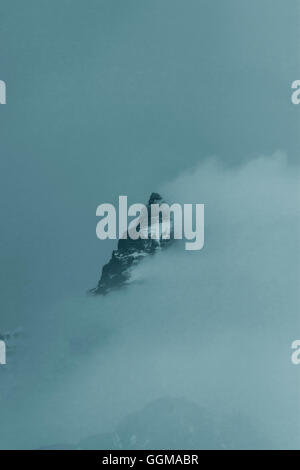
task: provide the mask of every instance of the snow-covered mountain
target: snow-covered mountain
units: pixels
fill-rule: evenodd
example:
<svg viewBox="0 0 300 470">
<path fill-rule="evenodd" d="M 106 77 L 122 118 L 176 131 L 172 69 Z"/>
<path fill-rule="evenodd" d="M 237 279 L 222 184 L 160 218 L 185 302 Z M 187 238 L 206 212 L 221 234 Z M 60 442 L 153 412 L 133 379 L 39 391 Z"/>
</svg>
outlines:
<svg viewBox="0 0 300 470">
<path fill-rule="evenodd" d="M 147 212 L 140 215 L 139 220 L 136 226 L 142 226 L 142 221 L 146 216 L 148 219 L 146 226 L 148 231 L 148 238 L 140 238 L 134 241 L 130 236 L 130 229 L 127 233 L 127 238 L 119 239 L 117 249 L 113 251 L 110 261 L 103 267 L 100 279 L 96 288 L 90 290 L 90 293 L 95 295 L 99 294 L 104 295 L 110 291 L 124 286 L 128 283 L 131 276 L 131 270 L 136 265 L 145 257 L 149 255 L 153 255 L 157 250 L 164 249 L 170 245 L 173 240 L 173 228 L 172 223 L 170 229 L 170 239 L 163 239 L 163 235 L 168 226 L 169 221 L 163 219 L 162 215 L 158 218 L 152 216 L 150 208 L 152 204 L 162 204 L 164 201 L 160 194 L 156 193 L 152 193 L 147 204 Z M 149 235 L 159 228 L 160 239 L 152 239 Z"/>
</svg>

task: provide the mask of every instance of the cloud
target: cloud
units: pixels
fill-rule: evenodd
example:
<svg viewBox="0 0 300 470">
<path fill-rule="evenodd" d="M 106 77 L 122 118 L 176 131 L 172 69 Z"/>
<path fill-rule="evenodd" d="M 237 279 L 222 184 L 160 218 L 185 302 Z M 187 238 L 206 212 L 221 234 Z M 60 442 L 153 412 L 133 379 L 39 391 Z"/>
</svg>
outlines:
<svg viewBox="0 0 300 470">
<path fill-rule="evenodd" d="M 298 176 L 294 168 L 290 167 L 284 154 L 279 152 L 270 157 L 258 158 L 241 167 L 223 168 L 217 159 L 211 159 L 159 188 L 168 202 L 205 203 L 205 247 L 199 252 L 185 252 L 183 242 L 178 242 L 169 249 L 146 259 L 134 270 L 131 283 L 128 288 L 104 297 L 89 298 L 79 295 L 55 306 L 49 311 L 42 312 L 33 327 L 25 333 L 20 354 L 15 357 L 15 385 L 1 410 L 4 426 L 0 436 L 3 447 L 39 447 L 60 442 L 74 442 L 99 432 L 110 431 L 128 414 L 163 396 L 183 397 L 194 402 L 207 411 L 217 426 L 229 415 L 241 415 L 252 424 L 243 431 L 242 443 L 252 438 L 257 429 L 275 447 L 299 446 L 299 371 L 290 362 L 290 345 L 299 333 L 299 195 Z"/>
</svg>

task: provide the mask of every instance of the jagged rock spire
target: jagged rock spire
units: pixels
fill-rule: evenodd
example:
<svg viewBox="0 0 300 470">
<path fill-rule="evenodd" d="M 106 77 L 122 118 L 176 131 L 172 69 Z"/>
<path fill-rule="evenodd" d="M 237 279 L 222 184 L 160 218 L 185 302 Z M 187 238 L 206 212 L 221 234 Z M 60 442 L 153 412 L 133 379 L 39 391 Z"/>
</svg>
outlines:
<svg viewBox="0 0 300 470">
<path fill-rule="evenodd" d="M 153 192 L 150 197 L 149 199 L 148 206 L 150 206 L 152 204 L 158 204 L 162 202 L 163 200 L 160 194 Z"/>
<path fill-rule="evenodd" d="M 154 254 L 158 248 L 162 249 L 168 246 L 173 239 L 156 240 L 149 237 L 148 239 L 140 239 L 134 240 L 130 238 L 118 240 L 118 249 L 113 251 L 110 261 L 105 265 L 103 266 L 100 279 L 96 288 L 89 291 L 96 296 L 97 294 L 104 295 L 113 290 L 118 289 L 128 284 L 131 275 L 131 271 L 135 265 L 139 263 L 145 256 Z M 149 208 L 152 204 L 159 204 L 163 202 L 163 198 L 160 194 L 153 192 L 150 196 L 147 207 Z M 148 217 L 149 225 L 151 224 L 151 217 L 149 213 Z"/>
</svg>

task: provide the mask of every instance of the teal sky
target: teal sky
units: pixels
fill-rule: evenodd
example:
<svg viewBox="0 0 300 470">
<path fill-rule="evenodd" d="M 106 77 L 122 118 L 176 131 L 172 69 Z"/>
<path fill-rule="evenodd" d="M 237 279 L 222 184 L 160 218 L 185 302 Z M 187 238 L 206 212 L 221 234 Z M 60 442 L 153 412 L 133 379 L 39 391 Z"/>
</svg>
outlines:
<svg viewBox="0 0 300 470">
<path fill-rule="evenodd" d="M 110 245 L 101 245 L 95 236 L 95 211 L 98 203 L 115 201 L 119 194 L 128 194 L 133 201 L 144 202 L 151 192 L 208 156 L 217 155 L 227 166 L 236 166 L 260 154 L 270 154 L 279 149 L 286 151 L 291 165 L 297 164 L 299 156 L 299 108 L 290 104 L 291 82 L 300 78 L 299 35 L 299 0 L 257 0 L 198 0 L 104 1 L 52 0 L 2 1 L 0 5 L 0 78 L 7 83 L 7 106 L 0 106 L 1 178 L 1 215 L 0 280 L 3 291 L 1 312 L 3 329 L 23 323 L 28 312 L 34 312 L 72 291 L 83 292 L 95 284 L 101 265 L 110 252 Z"/>
</svg>

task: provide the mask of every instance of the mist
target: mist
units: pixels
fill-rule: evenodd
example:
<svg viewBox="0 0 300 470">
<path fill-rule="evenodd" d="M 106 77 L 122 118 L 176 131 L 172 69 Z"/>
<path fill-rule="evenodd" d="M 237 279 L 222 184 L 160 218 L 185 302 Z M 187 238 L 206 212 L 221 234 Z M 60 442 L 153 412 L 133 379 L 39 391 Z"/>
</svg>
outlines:
<svg viewBox="0 0 300 470">
<path fill-rule="evenodd" d="M 291 344 L 299 331 L 299 177 L 282 151 L 268 157 L 262 156 L 238 167 L 225 169 L 219 158 L 210 158 L 157 188 L 168 202 L 205 203 L 205 242 L 203 250 L 190 252 L 184 250 L 184 241 L 178 241 L 170 248 L 146 259 L 132 270 L 131 280 L 127 287 L 104 296 L 90 297 L 83 291 L 48 308 L 22 331 L 9 366 L 1 375 L 0 398 L 1 419 L 0 448 L 39 448 L 59 444 L 76 446 L 78 442 L 96 434 L 112 432 L 122 420 L 156 400 L 167 397 L 188 400 L 206 412 L 217 430 L 235 417 L 245 421 L 237 447 L 246 448 L 249 442 L 257 443 L 257 447 L 300 448 L 299 370 L 291 364 Z M 168 436 L 168 422 L 162 431 Z"/>
</svg>

